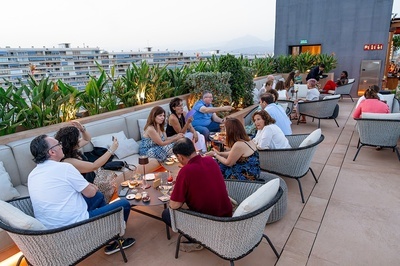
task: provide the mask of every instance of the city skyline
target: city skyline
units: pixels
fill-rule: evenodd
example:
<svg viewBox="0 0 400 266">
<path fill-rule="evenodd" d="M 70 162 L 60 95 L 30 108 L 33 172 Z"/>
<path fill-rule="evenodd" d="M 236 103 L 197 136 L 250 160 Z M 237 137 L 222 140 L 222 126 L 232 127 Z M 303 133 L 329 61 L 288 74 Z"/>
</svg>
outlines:
<svg viewBox="0 0 400 266">
<path fill-rule="evenodd" d="M 228 3 L 224 2 L 206 0 L 202 1 L 192 1 L 174 0 L 170 1 L 152 0 L 145 2 L 122 0 L 118 1 L 118 5 L 110 5 L 108 1 L 82 1 L 72 0 L 64 2 L 57 2 L 46 0 L 30 1 L 16 0 L 11 2 L 6 1 L 2 5 L 3 11 L 0 21 L 2 28 L 1 48 L 8 46 L 14 48 L 20 47 L 24 48 L 35 47 L 57 47 L 61 43 L 71 43 L 71 47 L 97 47 L 110 51 L 132 50 L 137 51 L 149 46 L 157 50 L 191 50 L 222 46 L 230 41 L 248 36 L 258 39 L 262 42 L 270 42 L 274 39 L 275 31 L 275 1 L 255 0 L 243 1 L 235 0 Z M 393 12 L 400 18 L 400 0 L 394 0 L 393 7 Z"/>
</svg>

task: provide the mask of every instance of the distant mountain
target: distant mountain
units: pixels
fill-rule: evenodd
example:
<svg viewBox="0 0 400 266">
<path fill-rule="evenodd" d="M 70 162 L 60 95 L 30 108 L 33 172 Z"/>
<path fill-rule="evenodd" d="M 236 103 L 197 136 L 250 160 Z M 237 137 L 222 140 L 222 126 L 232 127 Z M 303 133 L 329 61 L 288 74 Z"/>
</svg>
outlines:
<svg viewBox="0 0 400 266">
<path fill-rule="evenodd" d="M 219 50 L 220 53 L 230 53 L 234 54 L 238 53 L 243 54 L 273 54 L 274 50 L 274 40 L 272 39 L 265 41 L 253 36 L 248 35 L 246 36 L 231 40 L 225 43 L 215 44 L 208 48 L 199 49 L 195 50 L 198 52 L 213 51 Z"/>
</svg>

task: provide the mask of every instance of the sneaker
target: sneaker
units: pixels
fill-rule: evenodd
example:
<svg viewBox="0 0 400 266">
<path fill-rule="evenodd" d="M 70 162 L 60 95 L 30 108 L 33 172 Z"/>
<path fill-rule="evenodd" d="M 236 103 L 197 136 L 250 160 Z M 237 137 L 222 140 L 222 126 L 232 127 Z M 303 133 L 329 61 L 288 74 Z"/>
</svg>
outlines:
<svg viewBox="0 0 400 266">
<path fill-rule="evenodd" d="M 203 246 L 199 245 L 201 244 L 195 243 L 180 243 L 180 251 L 186 252 L 199 251 L 203 249 Z"/>
<path fill-rule="evenodd" d="M 105 252 L 105 254 L 110 255 L 120 251 L 120 249 L 118 243 L 115 241 L 113 241 L 113 242 L 107 245 L 104 250 Z M 121 242 L 123 250 L 124 249 L 128 248 L 135 244 L 136 240 L 133 238 L 124 238 L 126 239 L 118 240 Z"/>
</svg>

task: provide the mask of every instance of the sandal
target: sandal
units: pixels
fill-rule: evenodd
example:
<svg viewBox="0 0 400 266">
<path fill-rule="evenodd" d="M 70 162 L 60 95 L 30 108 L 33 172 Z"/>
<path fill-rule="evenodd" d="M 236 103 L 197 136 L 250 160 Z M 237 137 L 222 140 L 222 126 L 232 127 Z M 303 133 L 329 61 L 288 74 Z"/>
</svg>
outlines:
<svg viewBox="0 0 400 266">
<path fill-rule="evenodd" d="M 307 120 L 300 120 L 299 123 L 304 123 L 305 125 L 306 121 Z"/>
<path fill-rule="evenodd" d="M 199 251 L 203 249 L 203 248 L 204 247 L 197 243 L 187 243 L 184 242 L 180 243 L 180 248 L 179 246 L 180 251 L 186 252 L 188 253 L 194 251 Z"/>
</svg>

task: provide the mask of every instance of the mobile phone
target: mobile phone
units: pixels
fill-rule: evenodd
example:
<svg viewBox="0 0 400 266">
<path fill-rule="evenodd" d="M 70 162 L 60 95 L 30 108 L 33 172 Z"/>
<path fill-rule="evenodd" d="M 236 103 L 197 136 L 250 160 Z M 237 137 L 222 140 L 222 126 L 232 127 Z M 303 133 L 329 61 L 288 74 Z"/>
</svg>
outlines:
<svg viewBox="0 0 400 266">
<path fill-rule="evenodd" d="M 113 137 L 112 135 L 112 141 L 116 140 L 115 139 L 114 135 Z"/>
<path fill-rule="evenodd" d="M 129 187 L 125 187 L 121 188 L 121 189 L 118 194 L 119 197 L 125 197 L 127 194 L 129 190 Z"/>
</svg>

